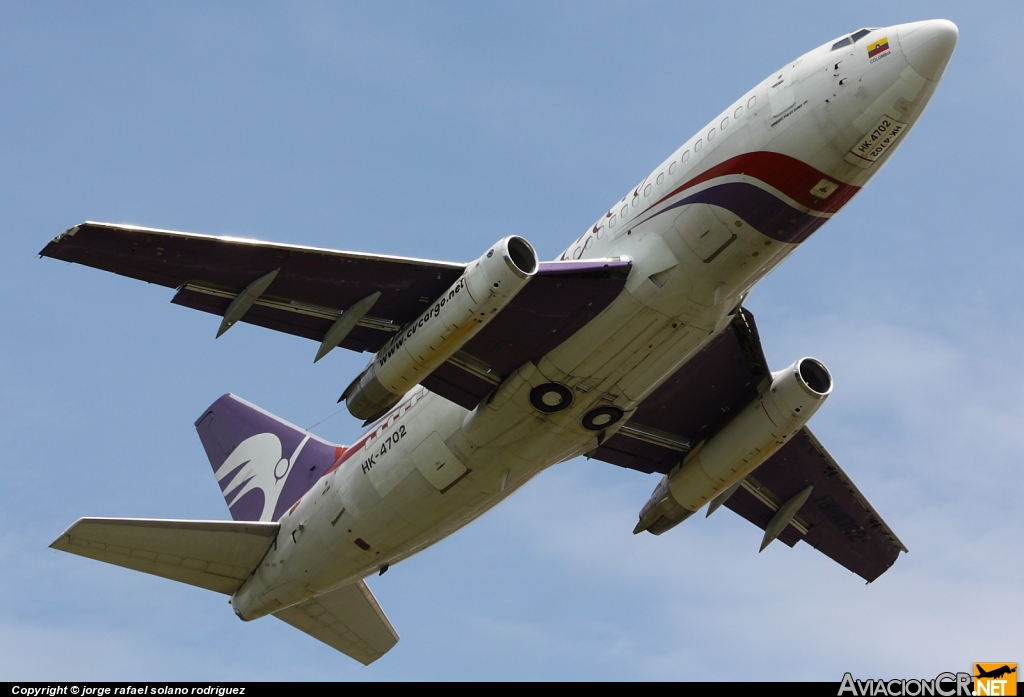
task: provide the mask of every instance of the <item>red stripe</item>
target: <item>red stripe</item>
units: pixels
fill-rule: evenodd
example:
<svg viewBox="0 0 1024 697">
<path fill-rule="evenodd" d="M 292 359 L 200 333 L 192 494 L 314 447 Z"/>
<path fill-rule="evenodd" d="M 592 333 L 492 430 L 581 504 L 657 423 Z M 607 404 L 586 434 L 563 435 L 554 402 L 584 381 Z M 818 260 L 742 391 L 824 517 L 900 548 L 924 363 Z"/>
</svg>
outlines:
<svg viewBox="0 0 1024 697">
<path fill-rule="evenodd" d="M 836 212 L 859 191 L 860 187 L 839 182 L 820 171 L 790 156 L 766 151 L 759 151 L 739 155 L 709 169 L 686 182 L 658 201 L 656 205 L 688 188 L 717 177 L 739 174 L 755 178 L 777 189 L 798 203 L 814 211 L 830 213 Z M 838 187 L 825 201 L 814 196 L 809 192 L 823 179 L 837 183 Z"/>
<path fill-rule="evenodd" d="M 339 467 L 360 449 L 367 438 L 369 434 L 365 434 L 355 445 L 346 448 L 342 447 L 336 448 L 337 459 L 324 473 L 321 478 L 328 475 Z"/>
</svg>

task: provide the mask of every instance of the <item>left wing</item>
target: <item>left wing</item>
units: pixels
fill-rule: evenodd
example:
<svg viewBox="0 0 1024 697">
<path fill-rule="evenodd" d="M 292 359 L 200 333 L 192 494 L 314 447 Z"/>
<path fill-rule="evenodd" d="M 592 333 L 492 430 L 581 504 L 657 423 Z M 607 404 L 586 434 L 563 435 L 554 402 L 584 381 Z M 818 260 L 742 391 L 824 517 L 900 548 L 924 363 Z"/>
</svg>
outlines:
<svg viewBox="0 0 1024 697">
<path fill-rule="evenodd" d="M 752 315 L 742 308 L 729 326 L 688 363 L 639 405 L 627 424 L 591 453 L 590 457 L 645 472 L 667 474 L 696 444 L 714 434 L 755 397 L 771 377 Z M 881 575 L 894 563 L 900 551 L 908 551 L 817 438 L 806 427 L 746 478 L 724 505 L 764 530 L 779 507 L 813 484 L 813 492 L 778 538 L 792 547 L 801 539 L 869 582 Z"/>
<path fill-rule="evenodd" d="M 650 473 L 666 473 L 698 443 L 715 433 L 760 393 L 761 382 L 771 377 L 761 346 L 753 316 L 742 308 L 730 324 L 699 353 L 641 403 L 623 427 L 590 455 L 616 465 Z"/>
<path fill-rule="evenodd" d="M 777 538 L 792 548 L 800 539 L 870 582 L 886 571 L 906 548 L 852 481 L 806 425 L 789 442 L 744 480 L 741 486 L 724 505 L 764 530 L 777 510 L 809 485 L 813 485 L 813 494 L 799 510 L 793 521 Z"/>
</svg>

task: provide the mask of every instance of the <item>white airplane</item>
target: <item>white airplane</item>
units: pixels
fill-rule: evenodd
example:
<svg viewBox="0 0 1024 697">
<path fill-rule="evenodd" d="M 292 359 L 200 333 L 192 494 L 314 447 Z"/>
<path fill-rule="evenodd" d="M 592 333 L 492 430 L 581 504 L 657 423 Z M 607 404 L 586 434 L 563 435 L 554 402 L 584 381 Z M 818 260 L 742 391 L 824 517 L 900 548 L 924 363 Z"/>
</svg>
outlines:
<svg viewBox="0 0 1024 697">
<path fill-rule="evenodd" d="M 803 357 L 778 373 L 768 370 L 752 315 L 741 306 L 751 289 L 849 201 L 903 142 L 933 94 L 957 42 L 958 30 L 950 21 L 935 20 L 857 31 L 834 39 L 787 64 L 733 102 L 612 207 L 552 262 L 540 262 L 528 241 L 506 236 L 469 264 L 374 255 L 90 222 L 73 227 L 49 243 L 40 254 L 178 289 L 171 302 L 223 316 L 217 336 L 242 321 L 320 341 L 316 361 L 336 347 L 374 353 L 367 367 L 342 393 L 350 413 L 372 425 L 353 446 L 332 444 L 228 393 L 203 412 L 195 424 L 234 521 L 81 518 L 51 547 L 228 594 L 237 617 L 247 621 L 272 614 L 366 665 L 387 652 L 399 638 L 363 580 L 439 541 L 490 509 L 547 467 L 581 455 L 663 477 L 640 512 L 635 531 L 660 535 L 707 505 L 709 514 L 723 505 L 765 530 L 761 549 L 777 538 L 791 547 L 802 540 L 871 583 L 907 549 L 805 425 L 832 391 L 832 376 L 819 360 Z"/>
</svg>

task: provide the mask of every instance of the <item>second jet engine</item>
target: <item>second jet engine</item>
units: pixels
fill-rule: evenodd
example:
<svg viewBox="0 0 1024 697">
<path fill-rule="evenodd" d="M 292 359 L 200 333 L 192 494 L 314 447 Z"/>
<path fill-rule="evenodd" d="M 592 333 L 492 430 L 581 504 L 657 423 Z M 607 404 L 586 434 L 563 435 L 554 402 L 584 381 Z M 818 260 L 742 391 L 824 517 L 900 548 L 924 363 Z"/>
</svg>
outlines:
<svg viewBox="0 0 1024 697">
<path fill-rule="evenodd" d="M 831 375 L 821 362 L 813 358 L 802 358 L 784 370 L 774 375 L 770 386 L 713 436 L 696 447 L 661 480 L 646 505 L 641 509 L 639 522 L 633 533 L 645 531 L 658 535 L 680 523 L 718 495 L 739 483 L 785 444 L 814 414 L 831 392 L 833 384 Z"/>
<path fill-rule="evenodd" d="M 379 350 L 362 374 L 342 394 L 351 415 L 366 420 L 373 420 L 383 415 L 410 390 L 469 341 L 502 309 L 508 304 L 538 270 L 539 262 L 536 252 L 526 240 L 517 236 L 510 236 L 501 240 L 477 260 L 469 264 L 462 276 L 415 320 L 406 325 Z"/>
</svg>

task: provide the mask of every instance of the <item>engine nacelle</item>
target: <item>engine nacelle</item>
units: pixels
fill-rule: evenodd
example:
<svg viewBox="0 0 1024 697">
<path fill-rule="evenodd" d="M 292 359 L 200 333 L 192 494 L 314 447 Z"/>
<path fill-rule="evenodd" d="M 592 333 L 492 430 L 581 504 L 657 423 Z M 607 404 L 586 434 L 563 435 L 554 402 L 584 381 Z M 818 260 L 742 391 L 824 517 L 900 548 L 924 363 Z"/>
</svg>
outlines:
<svg viewBox="0 0 1024 697">
<path fill-rule="evenodd" d="M 414 321 L 409 323 L 379 350 L 362 374 L 348 387 L 343 395 L 350 413 L 358 418 L 372 420 L 384 414 L 410 390 L 478 333 L 497 313 L 507 305 L 537 271 L 539 262 L 536 252 L 526 240 L 516 235 L 501 240 L 476 261 L 468 265 L 463 275 L 425 311 Z"/>
<path fill-rule="evenodd" d="M 740 412 L 720 431 L 692 451 L 663 478 L 640 514 L 640 522 L 634 532 L 647 530 L 657 535 L 673 527 L 728 488 L 745 478 L 787 442 L 814 414 L 831 392 L 833 385 L 831 375 L 822 363 L 812 358 L 802 358 L 781 372 L 774 374 L 770 387 Z"/>
</svg>

